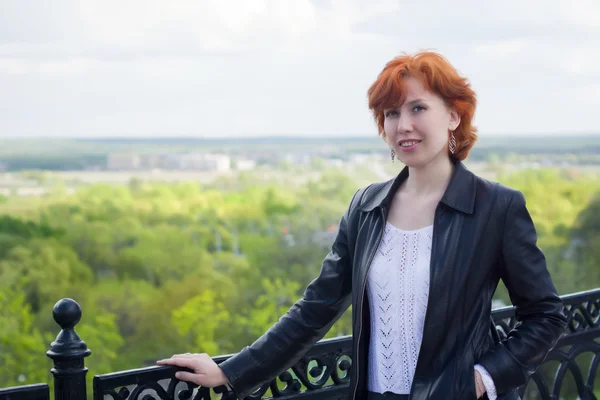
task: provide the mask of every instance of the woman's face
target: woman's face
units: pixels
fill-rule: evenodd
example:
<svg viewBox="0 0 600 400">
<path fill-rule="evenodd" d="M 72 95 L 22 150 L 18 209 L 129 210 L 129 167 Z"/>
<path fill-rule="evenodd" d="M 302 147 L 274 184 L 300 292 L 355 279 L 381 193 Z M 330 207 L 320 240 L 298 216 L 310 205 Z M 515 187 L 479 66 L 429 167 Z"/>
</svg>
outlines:
<svg viewBox="0 0 600 400">
<path fill-rule="evenodd" d="M 409 167 L 421 167 L 441 157 L 449 158 L 448 149 L 449 131 L 454 131 L 460 122 L 460 118 L 456 112 L 448 107 L 440 96 L 425 89 L 419 80 L 411 77 L 406 77 L 405 82 L 406 97 L 403 104 L 396 108 L 384 109 L 384 123 L 385 139 L 388 144 L 395 152 L 399 160 Z"/>
</svg>

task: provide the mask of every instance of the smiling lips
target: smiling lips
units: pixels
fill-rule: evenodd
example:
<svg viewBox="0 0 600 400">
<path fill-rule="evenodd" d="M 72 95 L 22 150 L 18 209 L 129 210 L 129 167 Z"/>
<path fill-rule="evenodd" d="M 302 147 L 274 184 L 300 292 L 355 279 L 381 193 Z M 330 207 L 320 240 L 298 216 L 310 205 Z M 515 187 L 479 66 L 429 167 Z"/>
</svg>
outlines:
<svg viewBox="0 0 600 400">
<path fill-rule="evenodd" d="M 407 140 L 402 140 L 399 144 L 401 150 L 406 152 L 414 150 L 418 145 L 421 141 L 422 140 L 409 139 Z"/>
</svg>

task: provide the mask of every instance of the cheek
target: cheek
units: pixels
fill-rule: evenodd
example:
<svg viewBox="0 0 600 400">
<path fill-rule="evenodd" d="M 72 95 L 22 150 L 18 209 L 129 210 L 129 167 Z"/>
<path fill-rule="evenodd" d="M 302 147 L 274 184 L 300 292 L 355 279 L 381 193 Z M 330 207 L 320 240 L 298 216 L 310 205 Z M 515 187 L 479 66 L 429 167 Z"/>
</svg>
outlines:
<svg viewBox="0 0 600 400">
<path fill-rule="evenodd" d="M 391 119 L 386 119 L 383 126 L 386 134 L 389 137 L 395 134 L 396 130 L 396 126 L 393 120 Z"/>
<path fill-rule="evenodd" d="M 441 119 L 435 119 L 426 119 L 420 120 L 416 127 L 422 134 L 428 138 L 428 141 L 432 142 L 441 143 L 447 140 L 447 124 Z"/>
</svg>

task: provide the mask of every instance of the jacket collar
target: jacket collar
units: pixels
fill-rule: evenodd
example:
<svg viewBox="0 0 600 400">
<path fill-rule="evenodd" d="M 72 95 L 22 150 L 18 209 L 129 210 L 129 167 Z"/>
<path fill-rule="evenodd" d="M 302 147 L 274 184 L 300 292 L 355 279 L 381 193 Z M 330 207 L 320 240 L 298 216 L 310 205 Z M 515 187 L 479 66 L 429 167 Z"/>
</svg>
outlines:
<svg viewBox="0 0 600 400">
<path fill-rule="evenodd" d="M 472 214 L 474 209 L 476 186 L 475 175 L 467 169 L 461 161 L 456 161 L 454 173 L 440 202 L 458 211 L 468 214 Z M 389 205 L 397 189 L 407 178 L 409 174 L 408 167 L 404 167 L 397 177 L 385 183 L 375 192 L 370 194 L 360 208 L 364 211 L 370 211 L 378 207 L 384 207 L 389 209 Z"/>
</svg>

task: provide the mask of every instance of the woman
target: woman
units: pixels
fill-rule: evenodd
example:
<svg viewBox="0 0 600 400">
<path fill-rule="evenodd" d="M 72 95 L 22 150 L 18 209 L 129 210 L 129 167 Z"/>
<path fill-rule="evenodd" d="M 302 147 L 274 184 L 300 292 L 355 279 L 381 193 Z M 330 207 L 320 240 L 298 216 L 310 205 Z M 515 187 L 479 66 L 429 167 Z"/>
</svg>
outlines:
<svg viewBox="0 0 600 400">
<path fill-rule="evenodd" d="M 387 182 L 374 184 L 357 191 L 341 221 L 337 237 L 323 263 L 320 275 L 307 288 L 304 294 L 276 324 L 254 343 L 218 366 L 205 354 L 176 355 L 158 364 L 191 368 L 195 373 L 179 372 L 177 378 L 210 387 L 227 384 L 242 398 L 298 361 L 315 342 L 322 338 L 349 305 L 353 305 L 353 362 L 349 399 L 518 399 L 517 387 L 525 383 L 556 343 L 566 324 L 561 302 L 546 267 L 544 255 L 536 245 L 536 233 L 521 192 L 483 179 L 468 171 L 462 163 L 476 140 L 473 117 L 477 99 L 468 82 L 441 56 L 431 51 L 397 57 L 388 63 L 368 91 L 369 103 L 381 135 L 390 148 L 392 160 L 396 157 L 406 165 L 396 178 Z M 520 322 L 501 343 L 491 326 L 491 301 L 500 278 L 508 289 Z"/>
</svg>

